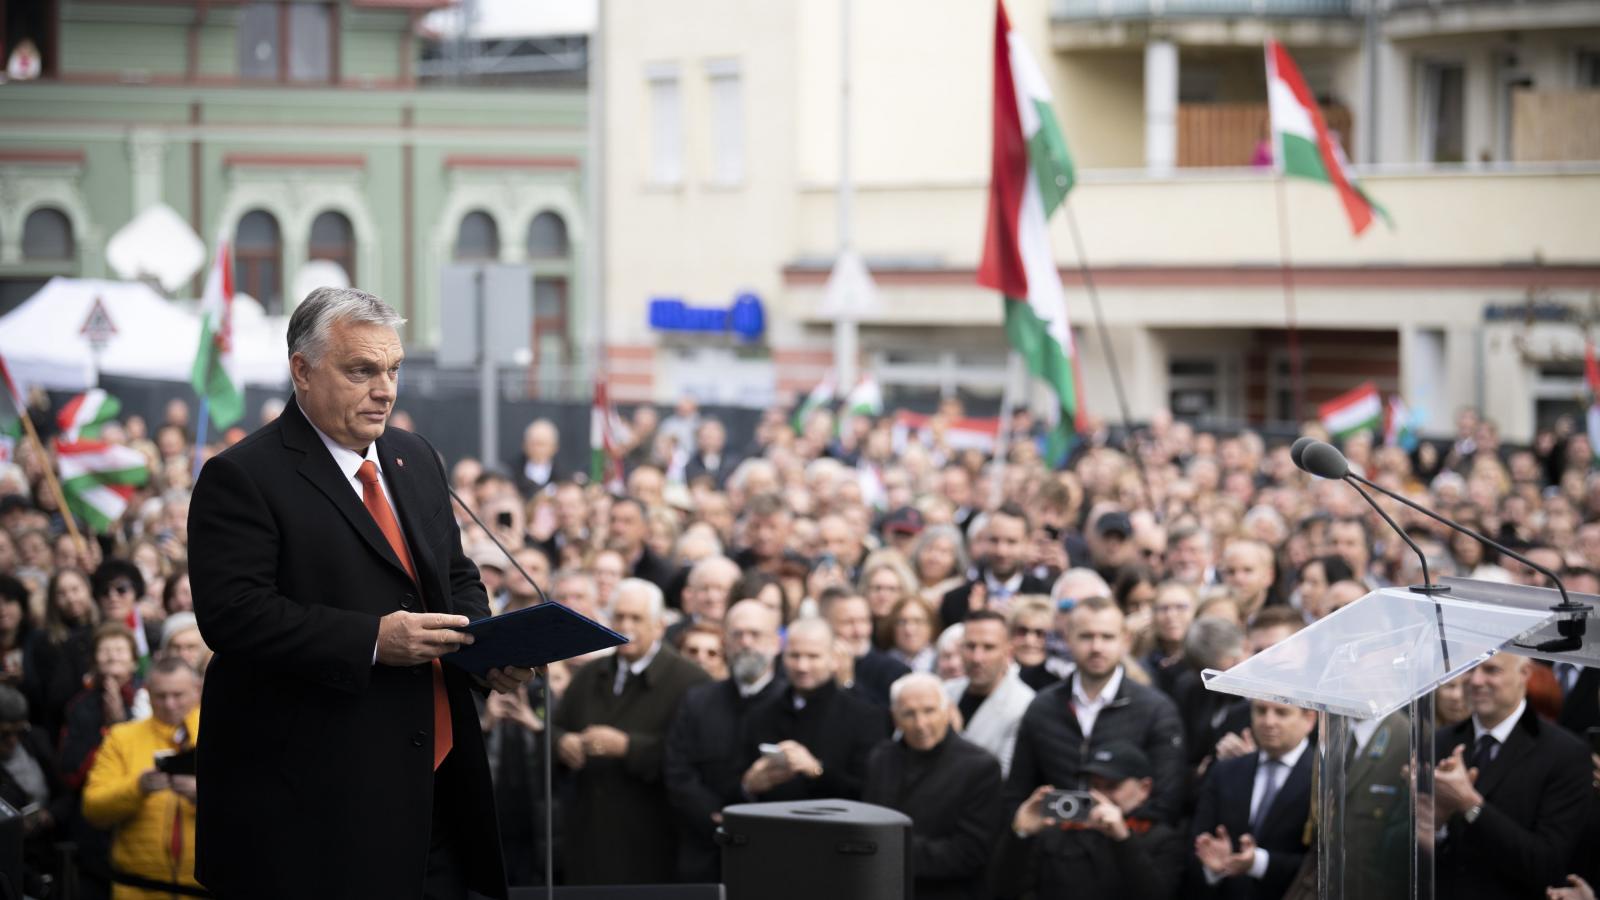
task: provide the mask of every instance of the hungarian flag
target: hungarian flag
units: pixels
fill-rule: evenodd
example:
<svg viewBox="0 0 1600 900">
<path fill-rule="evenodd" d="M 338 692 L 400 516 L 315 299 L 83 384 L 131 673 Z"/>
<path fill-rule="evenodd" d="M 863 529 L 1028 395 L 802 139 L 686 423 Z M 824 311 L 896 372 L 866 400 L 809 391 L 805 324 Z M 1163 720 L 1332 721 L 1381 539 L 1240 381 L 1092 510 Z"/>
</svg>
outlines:
<svg viewBox="0 0 1600 900">
<path fill-rule="evenodd" d="M 103 424 L 114 419 L 120 412 L 120 400 L 101 389 L 95 388 L 73 398 L 62 409 L 56 418 L 62 441 L 73 442 L 81 439 L 98 438 Z"/>
<path fill-rule="evenodd" d="M 833 376 L 829 375 L 816 385 L 802 401 L 797 408 L 792 419 L 792 427 L 797 434 L 803 433 L 806 422 L 814 411 L 832 402 L 836 392 Z"/>
<path fill-rule="evenodd" d="M 1382 424 L 1383 406 L 1378 389 L 1372 382 L 1367 382 L 1319 406 L 1319 418 L 1325 429 L 1335 437 L 1342 440 L 1362 431 L 1377 431 Z"/>
<path fill-rule="evenodd" d="M 1056 460 L 1065 452 L 1083 406 L 1065 295 L 1050 245 L 1047 223 L 1075 183 L 1074 167 L 1053 110 L 1048 85 L 1020 36 L 1012 32 L 1003 3 L 998 3 L 995 33 L 992 168 L 986 238 L 977 282 L 1003 294 L 1005 326 L 1009 342 L 1032 374 L 1050 384 L 1057 397 L 1056 427 L 1051 435 L 1048 456 Z"/>
<path fill-rule="evenodd" d="M 234 289 L 230 247 L 226 240 L 219 239 L 213 266 L 206 282 L 201 304 L 201 336 L 191 375 L 191 383 L 196 393 L 206 400 L 207 415 L 219 430 L 228 428 L 244 417 L 244 387 L 237 371 L 232 343 L 232 316 Z"/>
<path fill-rule="evenodd" d="M 0 358 L 0 463 L 9 463 L 15 461 L 17 445 L 21 440 L 24 429 L 21 417 L 26 414 L 26 406 L 17 390 L 2 356 Z"/>
<path fill-rule="evenodd" d="M 952 450 L 976 449 L 987 454 L 994 451 L 998 443 L 999 418 L 970 418 L 948 419 L 902 410 L 896 412 L 891 434 L 895 452 L 902 452 L 913 439 L 929 447 L 941 436 L 945 447 Z M 942 430 L 940 434 L 935 434 L 936 427 Z"/>
<path fill-rule="evenodd" d="M 846 396 L 842 418 L 861 416 L 880 416 L 884 408 L 882 393 L 879 385 L 873 377 L 867 376 Z"/>
<path fill-rule="evenodd" d="M 136 488 L 147 483 L 149 479 L 148 463 L 143 454 L 131 448 L 95 440 L 81 440 L 73 442 L 57 442 L 56 449 L 61 486 L 70 510 L 90 524 L 96 531 L 106 531 L 123 515 Z"/>
<path fill-rule="evenodd" d="M 622 444 L 623 425 L 608 401 L 606 383 L 602 380 L 596 380 L 591 415 L 591 480 L 595 483 L 603 484 L 612 490 L 619 490 L 623 483 Z"/>
<path fill-rule="evenodd" d="M 1586 415 L 1587 431 L 1591 447 L 1591 454 L 1594 461 L 1600 464 L 1600 364 L 1597 359 L 1593 340 L 1586 337 L 1585 344 L 1585 380 L 1590 393 L 1590 403 Z"/>
<path fill-rule="evenodd" d="M 1316 101 L 1290 56 L 1277 41 L 1269 39 L 1266 43 L 1266 55 L 1269 109 L 1273 138 L 1275 168 L 1281 174 L 1331 184 L 1337 192 L 1348 217 L 1354 234 L 1359 235 L 1371 224 L 1375 212 L 1388 221 L 1387 213 L 1370 199 L 1354 181 L 1340 145 L 1332 138 Z"/>
</svg>

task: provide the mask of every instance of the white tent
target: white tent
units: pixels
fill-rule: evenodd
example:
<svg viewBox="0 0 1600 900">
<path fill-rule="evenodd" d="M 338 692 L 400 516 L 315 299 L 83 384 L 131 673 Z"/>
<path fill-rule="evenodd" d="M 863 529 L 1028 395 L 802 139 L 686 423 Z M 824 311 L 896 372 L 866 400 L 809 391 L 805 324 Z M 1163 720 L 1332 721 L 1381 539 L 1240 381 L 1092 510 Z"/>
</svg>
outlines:
<svg viewBox="0 0 1600 900">
<path fill-rule="evenodd" d="M 0 320 L 0 353 L 19 387 L 35 385 L 57 390 L 84 390 L 96 384 L 99 372 L 105 375 L 189 383 L 201 329 L 197 315 L 164 298 L 144 283 L 62 278 L 53 278 L 36 294 Z M 234 345 L 241 375 L 247 384 L 280 387 L 288 382 L 284 320 L 238 314 L 240 301 L 236 299 Z M 115 330 L 97 358 L 82 330 L 98 300 Z"/>
</svg>

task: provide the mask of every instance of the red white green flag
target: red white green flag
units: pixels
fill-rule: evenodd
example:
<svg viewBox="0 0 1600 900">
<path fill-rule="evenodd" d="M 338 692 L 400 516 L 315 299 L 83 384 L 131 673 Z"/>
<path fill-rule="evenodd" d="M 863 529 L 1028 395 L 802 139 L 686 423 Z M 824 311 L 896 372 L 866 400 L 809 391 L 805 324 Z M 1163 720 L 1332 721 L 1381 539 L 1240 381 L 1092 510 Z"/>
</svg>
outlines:
<svg viewBox="0 0 1600 900">
<path fill-rule="evenodd" d="M 1266 56 L 1269 106 L 1274 148 L 1273 156 L 1275 167 L 1280 174 L 1321 182 L 1334 187 L 1349 219 L 1354 234 L 1360 235 L 1371 223 L 1375 213 L 1389 222 L 1388 213 L 1370 199 L 1355 182 L 1341 146 L 1331 135 L 1315 99 L 1288 53 L 1276 40 L 1266 41 Z"/>
<path fill-rule="evenodd" d="M 206 400 L 207 415 L 219 430 L 228 428 L 244 417 L 244 386 L 236 368 L 232 329 L 234 289 L 230 245 L 226 240 L 219 239 L 213 265 L 205 286 L 200 311 L 202 330 L 191 376 L 191 383 L 197 394 Z"/>
<path fill-rule="evenodd" d="M 619 418 L 609 402 L 605 381 L 596 379 L 591 417 L 591 479 L 594 483 L 606 485 L 608 489 L 619 490 L 623 483 L 622 438 L 623 427 Z"/>
<path fill-rule="evenodd" d="M 1342 440 L 1362 431 L 1378 432 L 1382 424 L 1384 411 L 1379 391 L 1372 382 L 1366 382 L 1356 388 L 1320 405 L 1319 416 L 1322 425 L 1333 436 Z"/>
<path fill-rule="evenodd" d="M 93 440 L 80 440 L 75 442 L 57 442 L 56 449 L 60 481 L 69 509 L 99 531 L 107 530 L 122 517 L 136 488 L 145 485 L 149 479 L 148 462 L 142 453 L 129 447 Z"/>
<path fill-rule="evenodd" d="M 74 442 L 81 439 L 98 438 L 104 424 L 114 419 L 120 412 L 120 401 L 102 389 L 95 388 L 75 397 L 66 404 L 58 414 L 57 423 L 63 441 Z"/>
<path fill-rule="evenodd" d="M 1057 396 L 1056 426 L 1051 436 L 1049 456 L 1056 460 L 1065 450 L 1083 406 L 1065 295 L 1050 245 L 1047 222 L 1075 184 L 1075 170 L 1052 107 L 1048 84 L 1020 35 L 1013 33 L 1003 2 L 997 4 L 994 55 L 993 137 L 988 226 L 977 282 L 1004 295 L 1005 325 L 1009 342 L 1032 374 L 1050 384 Z"/>
</svg>

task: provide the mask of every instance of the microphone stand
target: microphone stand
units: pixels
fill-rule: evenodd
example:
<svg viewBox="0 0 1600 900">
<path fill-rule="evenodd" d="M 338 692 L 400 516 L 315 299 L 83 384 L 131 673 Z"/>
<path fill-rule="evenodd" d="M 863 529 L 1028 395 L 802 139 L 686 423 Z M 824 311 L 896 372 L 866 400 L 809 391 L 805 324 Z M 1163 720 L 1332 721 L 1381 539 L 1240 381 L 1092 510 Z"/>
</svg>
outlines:
<svg viewBox="0 0 1600 900">
<path fill-rule="evenodd" d="M 1410 585 L 1408 589 L 1415 593 L 1426 595 L 1445 593 L 1450 590 L 1449 586 L 1432 581 L 1429 572 L 1426 557 L 1406 531 L 1399 526 L 1353 478 L 1353 473 L 1347 472 L 1344 481 L 1356 491 L 1401 538 L 1417 556 L 1422 569 L 1423 584 L 1417 585 Z M 1447 671 L 1451 668 L 1448 644 L 1444 637 L 1444 628 L 1442 607 L 1435 600 L 1433 604 L 1440 636 L 1440 647 L 1444 666 Z"/>
<path fill-rule="evenodd" d="M 553 853 L 554 832 L 553 827 L 553 768 L 551 690 L 547 667 L 539 667 L 542 683 L 541 714 L 545 725 L 542 730 L 546 841 L 545 850 L 545 891 L 547 900 L 554 900 Z M 511 565 L 537 592 L 541 603 L 553 603 L 542 588 L 514 558 L 512 554 L 446 480 L 446 488 L 454 500 L 484 532 Z"/>
</svg>

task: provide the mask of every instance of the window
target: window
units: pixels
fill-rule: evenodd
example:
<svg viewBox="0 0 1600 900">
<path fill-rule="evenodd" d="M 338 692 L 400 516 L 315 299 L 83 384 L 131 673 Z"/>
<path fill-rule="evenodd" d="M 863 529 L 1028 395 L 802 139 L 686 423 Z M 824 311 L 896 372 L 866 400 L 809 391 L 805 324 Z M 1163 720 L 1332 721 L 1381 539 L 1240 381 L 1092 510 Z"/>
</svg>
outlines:
<svg viewBox="0 0 1600 900">
<path fill-rule="evenodd" d="M 1422 148 L 1427 162 L 1460 163 L 1465 161 L 1464 105 L 1464 68 L 1459 64 L 1426 64 L 1424 69 L 1422 115 Z"/>
<path fill-rule="evenodd" d="M 280 30 L 281 22 L 278 3 L 256 2 L 245 5 L 240 11 L 236 36 L 239 65 L 239 75 L 243 79 L 276 80 L 279 76 L 279 57 L 282 42 Z"/>
<path fill-rule="evenodd" d="M 356 284 L 355 245 L 353 228 L 347 217 L 337 212 L 330 211 L 319 214 L 311 225 L 308 253 L 308 259 L 330 261 L 341 265 L 351 285 Z"/>
<path fill-rule="evenodd" d="M 1595 88 L 1600 88 L 1600 51 L 1586 50 L 1579 50 L 1576 55 L 1576 73 L 1575 86 L 1580 89 Z"/>
<path fill-rule="evenodd" d="M 244 216 L 237 225 L 234 243 L 236 282 L 237 289 L 255 298 L 271 316 L 283 313 L 282 264 L 282 246 L 278 222 L 269 212 L 255 209 Z"/>
<path fill-rule="evenodd" d="M 1240 418 L 1242 394 L 1238 358 L 1230 356 L 1174 356 L 1168 362 L 1168 406 L 1175 417 L 1187 420 L 1213 420 L 1236 421 Z"/>
<path fill-rule="evenodd" d="M 566 225 L 559 215 L 549 211 L 538 214 L 530 223 L 526 245 L 527 257 L 533 264 L 533 327 L 532 344 L 536 359 L 539 363 L 566 362 L 569 356 L 568 321 L 569 292 L 571 273 L 570 246 Z"/>
<path fill-rule="evenodd" d="M 454 258 L 458 261 L 498 261 L 500 250 L 500 243 L 497 224 L 489 214 L 481 211 L 472 211 L 465 216 L 458 227 L 458 233 L 454 250 Z"/>
<path fill-rule="evenodd" d="M 737 62 L 725 61 L 709 64 L 707 68 L 710 81 L 713 166 L 712 178 L 715 183 L 725 185 L 739 184 L 744 177 L 743 109 L 741 76 Z"/>
<path fill-rule="evenodd" d="M 652 66 L 648 72 L 651 122 L 650 177 L 652 182 L 659 185 L 676 185 L 682 182 L 682 112 L 678 71 L 675 65 Z"/>
<path fill-rule="evenodd" d="M 56 77 L 60 26 L 60 0 L 58 0 L 0 3 L 0 71 L 7 80 L 20 81 Z"/>
<path fill-rule="evenodd" d="M 75 243 L 70 221 L 61 211 L 51 208 L 39 208 L 30 213 L 25 220 L 22 235 L 22 256 L 29 261 L 69 261 L 75 258 Z"/>
<path fill-rule="evenodd" d="M 236 39 L 240 78 L 252 80 L 311 82 L 328 82 L 336 79 L 333 62 L 335 57 L 334 12 L 331 4 L 299 2 L 249 2 L 240 9 Z"/>
</svg>

